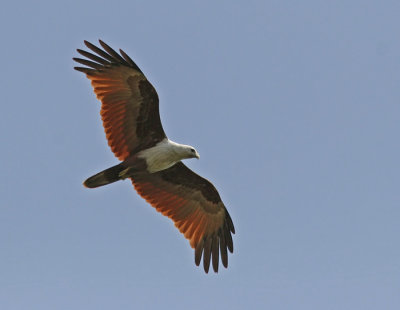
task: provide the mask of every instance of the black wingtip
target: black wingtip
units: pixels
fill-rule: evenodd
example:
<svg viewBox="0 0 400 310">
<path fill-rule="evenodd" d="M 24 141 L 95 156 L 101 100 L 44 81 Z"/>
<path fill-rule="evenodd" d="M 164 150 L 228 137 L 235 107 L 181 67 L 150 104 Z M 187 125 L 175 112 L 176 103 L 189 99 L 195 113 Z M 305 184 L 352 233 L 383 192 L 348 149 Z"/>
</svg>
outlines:
<svg viewBox="0 0 400 310">
<path fill-rule="evenodd" d="M 218 236 L 214 235 L 212 239 L 212 246 L 211 250 L 212 254 L 212 263 L 213 269 L 215 273 L 218 273 L 219 261 L 219 240 Z"/>
<path fill-rule="evenodd" d="M 86 73 L 85 74 L 90 76 L 94 74 L 95 72 L 95 70 L 83 67 L 74 67 L 74 69 L 80 72 Z"/>
<path fill-rule="evenodd" d="M 198 244 L 195 250 L 195 262 L 196 266 L 199 266 L 201 262 L 202 255 L 203 249 L 203 245 L 204 241 L 202 239 Z"/>
<path fill-rule="evenodd" d="M 141 70 L 136 64 L 125 52 L 120 49 L 120 54 L 118 53 L 107 44 L 103 40 L 99 39 L 100 48 L 86 40 L 83 41 L 86 47 L 96 54 L 90 53 L 80 49 L 76 49 L 78 53 L 95 62 L 103 66 L 116 65 L 121 65 L 133 68 L 143 74 Z M 90 67 L 98 69 L 97 65 L 92 62 L 84 64 Z"/>
</svg>

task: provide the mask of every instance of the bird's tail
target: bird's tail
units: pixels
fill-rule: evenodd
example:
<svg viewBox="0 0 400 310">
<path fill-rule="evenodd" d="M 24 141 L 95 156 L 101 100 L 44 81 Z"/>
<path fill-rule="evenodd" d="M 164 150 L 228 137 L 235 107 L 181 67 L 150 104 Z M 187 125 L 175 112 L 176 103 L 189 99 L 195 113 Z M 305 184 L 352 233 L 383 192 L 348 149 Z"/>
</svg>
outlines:
<svg viewBox="0 0 400 310">
<path fill-rule="evenodd" d="M 117 181 L 121 179 L 120 173 L 124 170 L 124 167 L 120 164 L 117 165 L 112 167 L 98 173 L 90 177 L 86 180 L 84 181 L 83 185 L 88 188 L 94 188 L 106 185 Z"/>
</svg>

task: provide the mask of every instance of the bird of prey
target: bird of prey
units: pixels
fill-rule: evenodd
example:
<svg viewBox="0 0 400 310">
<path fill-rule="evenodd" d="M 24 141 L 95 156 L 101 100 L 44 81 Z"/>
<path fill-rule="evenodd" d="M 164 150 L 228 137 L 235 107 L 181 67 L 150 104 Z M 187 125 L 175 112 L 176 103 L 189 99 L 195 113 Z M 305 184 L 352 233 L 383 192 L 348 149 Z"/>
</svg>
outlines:
<svg viewBox="0 0 400 310">
<path fill-rule="evenodd" d="M 132 59 L 120 49 L 120 54 L 99 39 L 102 49 L 84 40 L 84 44 L 91 52 L 77 49 L 78 53 L 86 58 L 73 58 L 73 60 L 87 67 L 74 67 L 79 71 L 85 73 L 91 84 L 97 97 L 101 102 L 101 116 L 108 144 L 120 163 L 96 174 L 84 181 L 84 187 L 94 188 L 129 178 L 137 192 L 158 211 L 173 220 L 174 224 L 190 243 L 195 252 L 195 265 L 199 265 L 203 256 L 203 269 L 208 273 L 211 260 L 214 271 L 218 273 L 219 254 L 224 268 L 228 266 L 228 250 L 233 253 L 232 234 L 236 233 L 230 216 L 213 184 L 184 165 L 181 160 L 191 158 L 199 158 L 198 152 L 191 146 L 176 143 L 168 139 L 162 127 L 159 112 L 159 99 L 155 89 Z"/>
</svg>

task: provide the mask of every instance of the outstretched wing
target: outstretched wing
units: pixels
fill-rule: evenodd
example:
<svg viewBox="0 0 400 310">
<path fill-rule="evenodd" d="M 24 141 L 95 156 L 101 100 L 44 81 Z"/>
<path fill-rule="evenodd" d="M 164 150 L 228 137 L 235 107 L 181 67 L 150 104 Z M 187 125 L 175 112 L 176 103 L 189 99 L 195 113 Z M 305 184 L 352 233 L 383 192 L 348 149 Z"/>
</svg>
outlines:
<svg viewBox="0 0 400 310">
<path fill-rule="evenodd" d="M 170 168 L 156 173 L 143 173 L 133 176 L 132 182 L 138 193 L 160 212 L 174 221 L 175 225 L 186 238 L 190 241 L 190 245 L 195 249 L 195 262 L 198 266 L 203 255 L 204 272 L 208 272 L 211 259 L 214 271 L 218 273 L 219 253 L 221 254 L 221 259 L 224 266 L 228 267 L 228 259 L 227 250 L 233 253 L 233 245 L 231 233 L 235 232 L 231 218 L 214 186 L 207 180 L 196 174 L 181 162 L 180 162 Z"/>
<path fill-rule="evenodd" d="M 153 146 L 166 137 L 160 121 L 158 94 L 139 68 L 126 53 L 120 50 L 120 55 L 99 39 L 103 50 L 84 40 L 85 45 L 96 54 L 78 49 L 77 51 L 88 59 L 72 58 L 77 62 L 88 67 L 75 67 L 75 69 L 84 73 L 91 82 L 97 97 L 101 102 L 101 115 L 108 143 L 115 156 L 122 161 L 136 152 Z"/>
</svg>

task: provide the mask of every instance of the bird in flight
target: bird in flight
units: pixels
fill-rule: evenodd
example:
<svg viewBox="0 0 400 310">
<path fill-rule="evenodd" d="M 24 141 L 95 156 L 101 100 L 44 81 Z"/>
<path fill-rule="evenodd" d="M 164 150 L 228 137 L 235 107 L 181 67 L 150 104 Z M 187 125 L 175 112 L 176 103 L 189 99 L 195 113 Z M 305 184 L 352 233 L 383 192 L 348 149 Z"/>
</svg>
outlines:
<svg viewBox="0 0 400 310">
<path fill-rule="evenodd" d="M 102 49 L 84 40 L 84 44 L 91 52 L 77 49 L 78 53 L 86 58 L 72 58 L 86 67 L 73 67 L 78 71 L 85 73 L 91 84 L 97 97 L 101 102 L 101 116 L 108 144 L 121 163 L 98 173 L 87 179 L 83 184 L 88 188 L 94 188 L 129 178 L 137 192 L 158 211 L 173 220 L 174 224 L 190 243 L 195 252 L 195 265 L 199 265 L 203 256 L 203 268 L 207 274 L 212 260 L 213 271 L 218 272 L 219 254 L 224 268 L 228 266 L 228 250 L 233 253 L 232 234 L 236 233 L 230 216 L 213 184 L 184 165 L 181 160 L 200 157 L 197 151 L 191 146 L 176 143 L 168 139 L 162 127 L 159 112 L 159 99 L 155 89 L 132 59 L 120 49 L 120 54 L 99 39 Z"/>
</svg>

